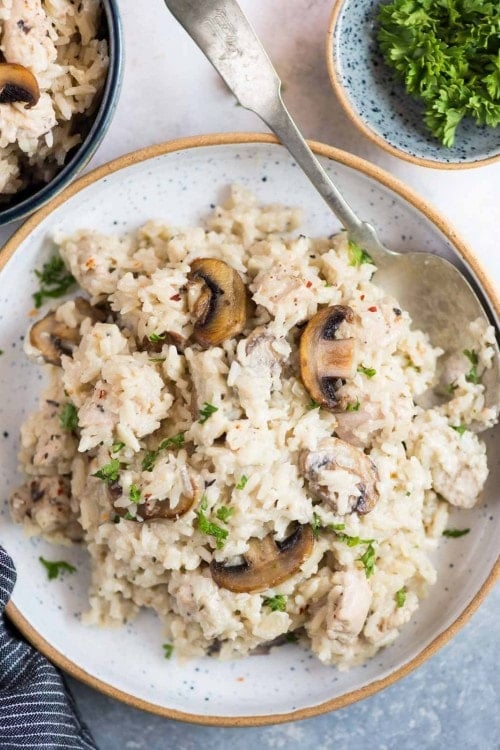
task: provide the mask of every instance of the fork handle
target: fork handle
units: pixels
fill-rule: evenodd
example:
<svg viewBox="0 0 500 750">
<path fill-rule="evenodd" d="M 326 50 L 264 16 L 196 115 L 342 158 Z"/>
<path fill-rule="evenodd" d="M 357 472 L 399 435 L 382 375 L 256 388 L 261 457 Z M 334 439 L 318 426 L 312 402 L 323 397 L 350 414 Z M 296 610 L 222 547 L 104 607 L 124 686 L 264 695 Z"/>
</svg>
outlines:
<svg viewBox="0 0 500 750">
<path fill-rule="evenodd" d="M 254 112 L 265 122 L 289 151 L 336 216 L 348 231 L 351 239 L 368 249 L 376 262 L 382 262 L 386 254 L 371 226 L 358 218 L 312 152 L 294 122 L 281 97 L 281 81 L 256 34 L 236 0 L 165 0 L 167 7 L 196 43 L 219 73 L 242 106 Z"/>
</svg>

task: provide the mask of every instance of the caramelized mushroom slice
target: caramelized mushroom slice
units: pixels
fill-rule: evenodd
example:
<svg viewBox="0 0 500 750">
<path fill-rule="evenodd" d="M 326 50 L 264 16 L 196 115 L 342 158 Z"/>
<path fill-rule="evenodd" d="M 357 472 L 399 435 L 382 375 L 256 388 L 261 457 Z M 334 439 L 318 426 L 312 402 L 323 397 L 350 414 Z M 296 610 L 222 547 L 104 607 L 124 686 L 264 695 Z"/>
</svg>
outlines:
<svg viewBox="0 0 500 750">
<path fill-rule="evenodd" d="M 218 586 L 237 593 L 247 593 L 261 591 L 271 588 L 285 581 L 297 572 L 302 564 L 312 554 L 314 543 L 313 531 L 309 525 L 299 525 L 293 534 L 281 542 L 276 542 L 271 534 L 262 539 L 252 539 L 249 543 L 249 549 L 243 556 L 244 560 L 242 564 L 230 566 L 214 561 L 209 565 L 213 579 Z"/>
<path fill-rule="evenodd" d="M 74 348 L 78 345 L 80 338 L 79 326 L 74 328 L 70 327 L 56 319 L 54 310 L 38 321 L 31 327 L 29 336 L 31 345 L 38 349 L 46 362 L 57 366 L 61 366 L 61 359 L 62 353 L 71 356 Z M 75 307 L 80 314 L 90 318 L 94 322 L 105 320 L 105 313 L 95 308 L 85 298 L 76 298 Z"/>
<path fill-rule="evenodd" d="M 336 512 L 343 514 L 355 511 L 360 514 L 366 514 L 373 509 L 379 498 L 376 488 L 378 473 L 376 467 L 369 457 L 361 450 L 337 438 L 323 438 L 316 451 L 302 450 L 299 456 L 299 469 L 308 481 L 311 494 L 327 503 Z M 346 473 L 352 476 L 352 481 L 346 483 Z M 340 473 L 335 478 L 335 471 Z"/>
<path fill-rule="evenodd" d="M 354 339 L 335 339 L 336 332 L 343 321 L 351 322 L 354 316 L 353 311 L 348 306 L 336 305 L 320 310 L 307 324 L 302 334 L 300 344 L 300 369 L 303 382 L 309 393 L 316 403 L 333 410 L 342 407 L 336 393 L 343 380 L 353 376 L 354 372 L 354 359 L 355 343 Z"/>
<path fill-rule="evenodd" d="M 36 79 L 32 72 L 24 66 L 17 64 L 2 62 L 0 65 L 0 104 L 6 103 L 25 102 L 25 108 L 29 109 L 36 105 L 40 97 L 39 87 Z"/>
<path fill-rule="evenodd" d="M 191 269 L 188 277 L 191 282 L 201 282 L 201 291 L 194 307 L 195 320 L 193 335 L 194 340 L 204 348 L 217 345 L 241 332 L 245 326 L 247 315 L 247 298 L 245 286 L 238 272 L 223 261 L 212 258 L 198 258 L 191 263 Z"/>
</svg>

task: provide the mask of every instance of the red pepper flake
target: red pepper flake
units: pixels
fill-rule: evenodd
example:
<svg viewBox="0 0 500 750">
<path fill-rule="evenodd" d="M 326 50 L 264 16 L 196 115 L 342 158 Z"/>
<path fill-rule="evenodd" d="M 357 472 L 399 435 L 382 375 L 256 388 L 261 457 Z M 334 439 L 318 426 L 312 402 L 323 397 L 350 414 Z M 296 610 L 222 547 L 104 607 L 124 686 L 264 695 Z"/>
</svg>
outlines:
<svg viewBox="0 0 500 750">
<path fill-rule="evenodd" d="M 360 299 L 362 302 L 365 298 L 365 296 L 363 293 L 360 297 Z"/>
<path fill-rule="evenodd" d="M 100 390 L 99 393 L 98 398 L 101 399 L 105 398 L 106 396 L 106 391 L 104 390 Z"/>
<path fill-rule="evenodd" d="M 309 288 L 312 286 L 312 282 L 310 280 L 306 282 L 306 287 Z"/>
<path fill-rule="evenodd" d="M 368 308 L 368 311 L 372 312 L 376 312 L 377 311 L 377 307 L 376 306 L 372 306 Z"/>
<path fill-rule="evenodd" d="M 236 681 L 239 682 L 244 682 L 244 677 L 240 677 L 236 678 Z"/>
<path fill-rule="evenodd" d="M 181 298 L 180 294 L 177 293 L 170 297 L 170 300 L 175 301 L 180 301 L 181 299 Z"/>
</svg>

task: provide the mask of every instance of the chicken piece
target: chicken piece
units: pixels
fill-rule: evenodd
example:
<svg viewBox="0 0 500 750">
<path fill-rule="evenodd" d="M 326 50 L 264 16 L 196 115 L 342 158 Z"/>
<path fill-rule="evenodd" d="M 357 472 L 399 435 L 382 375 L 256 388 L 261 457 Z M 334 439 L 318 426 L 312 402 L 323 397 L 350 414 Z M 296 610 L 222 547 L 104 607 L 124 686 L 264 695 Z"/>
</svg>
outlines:
<svg viewBox="0 0 500 750">
<path fill-rule="evenodd" d="M 360 634 L 368 614 L 372 598 L 372 593 L 364 572 L 359 570 L 348 570 L 335 573 L 333 586 L 327 597 L 326 608 L 326 632 L 329 639 L 349 642 Z"/>
<path fill-rule="evenodd" d="M 13 493 L 10 499 L 10 507 L 12 519 L 17 523 L 22 523 L 28 519 L 45 535 L 61 534 L 72 541 L 79 541 L 83 536 L 83 531 L 71 506 L 70 480 L 66 477 L 60 476 L 51 476 L 49 477 L 40 477 L 18 487 Z"/>
<path fill-rule="evenodd" d="M 37 475 L 62 475 L 70 472 L 72 460 L 76 452 L 77 442 L 74 432 L 62 426 L 61 417 L 67 404 L 67 398 L 62 401 L 46 398 L 42 401 L 40 410 L 29 416 L 21 428 L 22 446 L 20 456 L 21 462 L 30 474 Z"/>
<path fill-rule="evenodd" d="M 55 62 L 57 57 L 57 50 L 52 40 L 53 30 L 49 19 L 42 6 L 41 0 L 12 0 L 10 17 L 5 20 L 3 28 L 3 34 L 0 48 L 4 55 L 7 62 L 20 64 L 31 69 L 35 73 L 47 70 L 50 64 Z"/>
</svg>

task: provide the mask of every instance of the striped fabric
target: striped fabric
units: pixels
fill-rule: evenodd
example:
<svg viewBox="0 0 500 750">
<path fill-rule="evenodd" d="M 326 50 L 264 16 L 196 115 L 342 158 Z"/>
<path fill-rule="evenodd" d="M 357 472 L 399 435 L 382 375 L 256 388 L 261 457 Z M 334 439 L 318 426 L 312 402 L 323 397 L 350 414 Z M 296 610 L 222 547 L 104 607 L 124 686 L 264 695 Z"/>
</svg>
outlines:
<svg viewBox="0 0 500 750">
<path fill-rule="evenodd" d="M 78 716 L 72 696 L 66 688 L 61 675 L 45 658 L 25 642 L 5 616 L 4 607 L 9 598 L 16 579 L 16 572 L 11 559 L 0 546 L 0 749 L 5 750 L 95 750 L 95 745 L 89 732 Z"/>
</svg>

